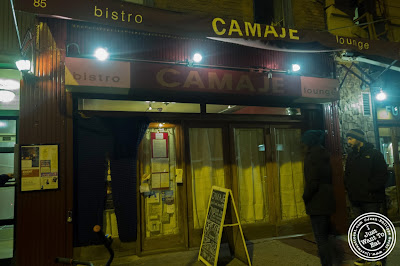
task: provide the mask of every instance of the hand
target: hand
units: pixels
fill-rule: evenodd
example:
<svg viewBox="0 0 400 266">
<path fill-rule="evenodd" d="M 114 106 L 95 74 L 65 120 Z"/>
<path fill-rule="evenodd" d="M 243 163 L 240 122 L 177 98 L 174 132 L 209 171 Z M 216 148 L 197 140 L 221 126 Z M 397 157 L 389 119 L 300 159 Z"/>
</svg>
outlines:
<svg viewBox="0 0 400 266">
<path fill-rule="evenodd" d="M 12 173 L 8 173 L 7 175 L 11 178 L 13 178 L 14 174 Z"/>
</svg>

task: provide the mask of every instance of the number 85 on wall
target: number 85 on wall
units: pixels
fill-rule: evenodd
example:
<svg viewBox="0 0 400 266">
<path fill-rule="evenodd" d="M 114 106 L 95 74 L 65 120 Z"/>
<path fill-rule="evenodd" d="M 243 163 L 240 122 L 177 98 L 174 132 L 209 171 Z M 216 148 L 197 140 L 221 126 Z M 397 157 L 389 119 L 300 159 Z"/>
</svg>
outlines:
<svg viewBox="0 0 400 266">
<path fill-rule="evenodd" d="M 38 7 L 45 8 L 47 5 L 46 0 L 33 0 L 33 3 L 34 7 Z"/>
</svg>

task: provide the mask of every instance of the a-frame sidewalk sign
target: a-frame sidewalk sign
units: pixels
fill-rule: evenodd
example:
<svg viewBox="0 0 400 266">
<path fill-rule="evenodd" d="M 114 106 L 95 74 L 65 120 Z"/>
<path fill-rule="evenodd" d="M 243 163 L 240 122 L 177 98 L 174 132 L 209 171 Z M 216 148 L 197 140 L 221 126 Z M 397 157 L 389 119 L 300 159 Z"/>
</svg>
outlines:
<svg viewBox="0 0 400 266">
<path fill-rule="evenodd" d="M 248 265 L 251 266 L 251 263 L 246 244 L 243 233 L 238 214 L 233 197 L 232 191 L 229 189 L 213 186 L 210 197 L 208 206 L 208 210 L 204 227 L 198 259 L 208 266 L 218 265 L 217 264 L 223 229 L 226 227 L 231 227 L 238 226 L 241 236 Z M 230 224 L 225 224 L 225 218 L 227 211 L 228 202 L 232 203 L 237 222 Z M 229 196 L 231 200 L 229 202 Z"/>
</svg>

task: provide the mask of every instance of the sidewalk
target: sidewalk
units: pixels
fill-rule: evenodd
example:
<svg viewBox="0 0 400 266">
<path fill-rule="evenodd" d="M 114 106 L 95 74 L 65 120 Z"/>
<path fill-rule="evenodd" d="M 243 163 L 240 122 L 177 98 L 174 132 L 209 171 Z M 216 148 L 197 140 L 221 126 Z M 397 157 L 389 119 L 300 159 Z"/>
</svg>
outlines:
<svg viewBox="0 0 400 266">
<path fill-rule="evenodd" d="M 298 236 L 286 238 L 264 239 L 253 241 L 248 241 L 247 246 L 252 263 L 252 265 L 258 266 L 271 265 L 295 265 L 308 266 L 321 265 L 317 253 L 317 247 L 313 237 L 310 233 L 309 235 Z M 179 265 L 186 266 L 193 265 L 197 266 L 206 265 L 201 262 L 197 261 L 199 249 L 197 248 L 186 251 L 153 255 L 141 257 L 135 256 L 129 256 L 115 259 L 111 265 L 129 266 L 136 265 Z M 218 265 L 241 266 L 245 264 L 237 259 L 230 259 L 228 246 L 225 244 L 221 246 Z M 347 243 L 347 235 L 342 235 L 339 241 L 345 252 L 344 263 L 341 265 L 348 266 L 352 266 L 356 257 L 350 249 Z M 396 245 L 387 260 L 387 266 L 395 266 L 400 265 L 400 244 L 398 239 Z M 106 261 L 95 261 L 94 265 L 99 266 L 104 265 Z M 397 235 L 399 236 L 400 228 L 396 226 Z"/>
</svg>

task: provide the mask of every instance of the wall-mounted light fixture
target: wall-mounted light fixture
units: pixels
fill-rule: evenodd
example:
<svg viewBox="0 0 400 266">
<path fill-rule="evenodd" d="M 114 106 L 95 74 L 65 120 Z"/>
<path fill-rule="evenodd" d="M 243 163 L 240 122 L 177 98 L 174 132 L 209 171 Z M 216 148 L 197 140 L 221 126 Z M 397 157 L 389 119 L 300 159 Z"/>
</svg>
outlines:
<svg viewBox="0 0 400 266">
<path fill-rule="evenodd" d="M 381 88 L 380 91 L 376 96 L 376 98 L 378 101 L 382 101 L 386 99 L 387 97 L 386 93 L 383 92 Z"/>
<path fill-rule="evenodd" d="M 16 65 L 19 71 L 26 72 L 30 71 L 31 67 L 31 63 L 30 60 L 25 59 L 21 59 L 21 60 L 16 61 Z"/>
</svg>

